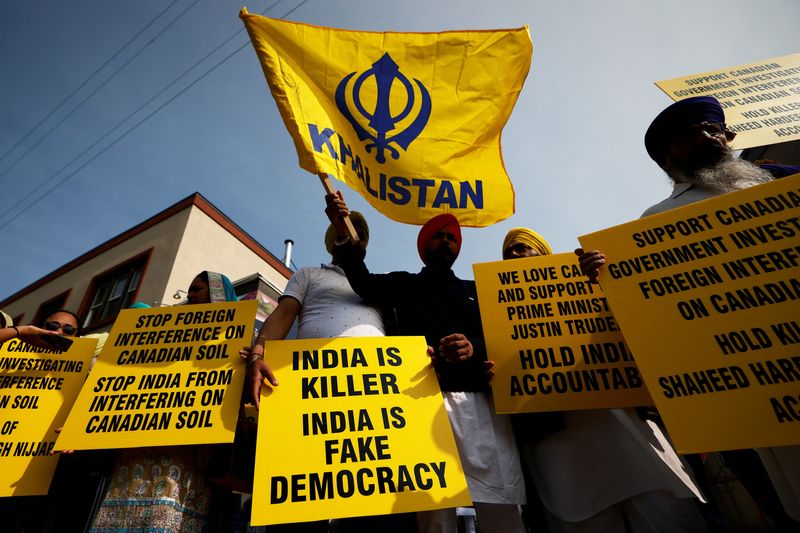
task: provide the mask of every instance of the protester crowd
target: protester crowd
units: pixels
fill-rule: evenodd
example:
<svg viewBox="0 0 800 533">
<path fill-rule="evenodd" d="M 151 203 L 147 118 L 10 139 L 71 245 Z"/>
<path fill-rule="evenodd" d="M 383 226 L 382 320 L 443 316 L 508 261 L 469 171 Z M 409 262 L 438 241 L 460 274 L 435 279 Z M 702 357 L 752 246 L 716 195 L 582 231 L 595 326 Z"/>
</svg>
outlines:
<svg viewBox="0 0 800 533">
<path fill-rule="evenodd" d="M 260 407 L 261 386 L 279 387 L 280 375 L 273 374 L 263 342 L 284 339 L 297 320 L 297 339 L 393 335 L 425 336 L 467 481 L 480 533 L 553 532 L 677 532 L 728 531 L 731 521 L 716 505 L 700 456 L 679 456 L 656 414 L 629 409 L 602 409 L 540 414 L 497 415 L 491 400 L 492 361 L 485 347 L 474 281 L 459 279 L 452 270 L 463 242 L 458 220 L 450 214 L 437 215 L 421 228 L 416 245 L 424 267 L 418 272 L 371 273 L 365 263 L 369 232 L 367 222 L 361 214 L 349 211 L 341 194 L 328 194 L 326 213 L 331 222 L 324 240 L 332 262 L 316 267 L 297 270 L 252 345 L 241 352 L 248 376 L 244 399 Z M 5 531 L 246 531 L 240 496 L 212 473 L 214 447 L 207 445 L 122 450 L 118 453 L 79 452 L 63 455 L 48 496 L 5 498 L 0 501 Z M 735 157 L 727 143 L 736 135 L 726 127 L 722 106 L 711 97 L 696 97 L 674 103 L 657 116 L 644 136 L 647 152 L 675 183 L 670 197 L 645 211 L 644 216 L 800 172 L 800 168 L 771 164 L 758 166 Z M 722 452 L 722 462 L 734 473 L 777 531 L 800 531 L 800 445 L 777 449 Z M 264 531 L 327 532 L 457 532 L 458 522 L 455 508 L 424 512 L 271 526 Z M 4 314 L 0 342 L 16 338 L 35 345 L 48 335 L 78 336 L 79 319 L 63 309 L 50 315 L 39 325 L 13 325 Z M 505 260 L 552 254 L 548 241 L 530 228 L 512 228 L 496 253 Z M 236 300 L 230 281 L 222 274 L 203 272 L 190 283 L 188 304 Z M 575 250 L 584 273 L 595 281 L 606 260 L 601 250 Z M 344 218 L 349 216 L 358 234 L 357 243 L 349 238 Z"/>
</svg>

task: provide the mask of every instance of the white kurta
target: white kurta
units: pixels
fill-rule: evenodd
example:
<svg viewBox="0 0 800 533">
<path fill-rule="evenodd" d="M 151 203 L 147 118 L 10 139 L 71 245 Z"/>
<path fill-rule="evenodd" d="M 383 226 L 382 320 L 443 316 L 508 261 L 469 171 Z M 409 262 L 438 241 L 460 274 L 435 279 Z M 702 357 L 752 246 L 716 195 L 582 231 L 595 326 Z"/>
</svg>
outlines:
<svg viewBox="0 0 800 533">
<path fill-rule="evenodd" d="M 444 403 L 451 425 L 472 500 L 476 502 L 502 504 L 525 504 L 526 500 L 523 476 L 509 416 L 495 413 L 488 394 L 472 392 L 444 392 Z"/>
<path fill-rule="evenodd" d="M 800 521 L 800 446 L 786 446 L 782 447 L 762 448 L 756 449 L 771 479 L 786 512 L 792 519 Z"/>
<path fill-rule="evenodd" d="M 531 474 L 545 506 L 549 512 L 563 520 L 571 522 L 585 520 L 611 506 L 631 497 L 653 491 L 665 491 L 679 498 L 704 497 L 691 477 L 689 468 L 677 455 L 660 429 L 653 422 L 641 420 L 633 409 L 611 409 L 564 412 L 566 429 L 538 439 L 527 448 L 531 465 Z"/>
</svg>

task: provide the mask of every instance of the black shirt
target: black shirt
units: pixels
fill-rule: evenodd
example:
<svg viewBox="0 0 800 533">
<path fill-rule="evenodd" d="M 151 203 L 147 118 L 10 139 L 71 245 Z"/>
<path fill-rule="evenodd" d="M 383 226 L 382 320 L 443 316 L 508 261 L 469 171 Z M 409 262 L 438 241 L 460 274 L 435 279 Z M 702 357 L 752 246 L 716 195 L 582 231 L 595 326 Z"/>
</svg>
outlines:
<svg viewBox="0 0 800 533">
<path fill-rule="evenodd" d="M 451 270 L 439 271 L 424 267 L 420 273 L 396 272 L 385 274 L 371 274 L 352 246 L 344 245 L 341 250 L 343 258 L 338 261 L 345 272 L 353 290 L 370 303 L 393 310 L 396 323 L 392 334 L 425 336 L 428 346 L 433 347 L 436 357 L 434 365 L 439 376 L 440 387 L 444 391 L 488 392 L 489 388 L 488 379 L 483 369 L 486 353 L 474 282 L 459 280 Z M 441 338 L 454 333 L 461 333 L 469 339 L 473 346 L 473 356 L 465 362 L 449 363 L 439 356 L 439 343 Z"/>
</svg>

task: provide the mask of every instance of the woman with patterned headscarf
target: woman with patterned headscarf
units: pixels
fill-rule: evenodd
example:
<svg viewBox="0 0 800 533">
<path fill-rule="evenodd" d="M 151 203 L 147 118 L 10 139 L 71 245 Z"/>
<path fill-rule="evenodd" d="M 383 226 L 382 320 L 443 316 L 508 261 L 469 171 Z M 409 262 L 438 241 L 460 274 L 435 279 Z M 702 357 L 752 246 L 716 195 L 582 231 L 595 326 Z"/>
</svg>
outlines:
<svg viewBox="0 0 800 533">
<path fill-rule="evenodd" d="M 186 445 L 178 446 L 126 449 L 121 451 L 105 494 L 92 523 L 90 531 L 105 532 L 141 531 L 166 531 L 191 533 L 212 530 L 209 521 L 212 499 L 212 485 L 207 476 L 211 454 L 211 445 Z M 237 300 L 232 283 L 226 276 L 215 272 L 203 271 L 194 278 L 188 290 L 187 305 Z"/>
</svg>

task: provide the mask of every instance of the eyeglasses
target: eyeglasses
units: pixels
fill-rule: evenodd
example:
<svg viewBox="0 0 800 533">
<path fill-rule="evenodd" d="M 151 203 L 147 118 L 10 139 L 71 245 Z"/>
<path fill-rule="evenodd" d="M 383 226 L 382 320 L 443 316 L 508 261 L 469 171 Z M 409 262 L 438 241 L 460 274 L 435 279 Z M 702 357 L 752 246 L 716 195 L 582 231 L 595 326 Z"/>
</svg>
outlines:
<svg viewBox="0 0 800 533">
<path fill-rule="evenodd" d="M 57 321 L 47 321 L 44 325 L 44 329 L 51 331 L 58 331 L 60 328 L 65 335 L 72 335 L 77 332 L 77 328 L 69 324 L 63 324 Z"/>
<path fill-rule="evenodd" d="M 702 122 L 689 125 L 676 134 L 676 138 L 683 140 L 691 137 L 701 131 L 702 131 L 713 137 L 725 136 L 728 141 L 732 140 L 735 137 L 736 133 L 727 129 L 725 123 L 704 121 Z"/>
</svg>

